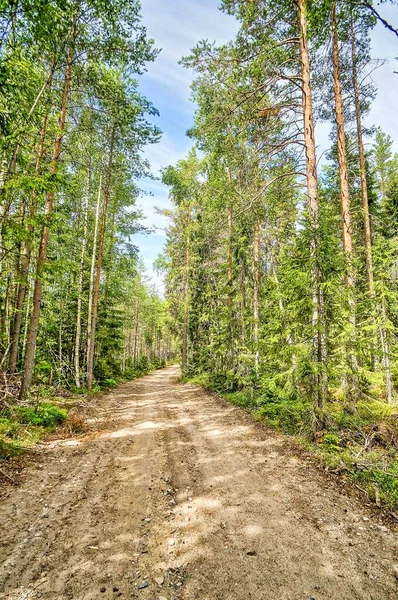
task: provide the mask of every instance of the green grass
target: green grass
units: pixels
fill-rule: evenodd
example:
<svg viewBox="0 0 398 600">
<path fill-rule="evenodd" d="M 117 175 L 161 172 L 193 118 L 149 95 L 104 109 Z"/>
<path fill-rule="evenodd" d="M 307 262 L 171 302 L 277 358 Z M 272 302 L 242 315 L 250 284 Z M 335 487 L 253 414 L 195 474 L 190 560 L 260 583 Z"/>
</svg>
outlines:
<svg viewBox="0 0 398 600">
<path fill-rule="evenodd" d="M 25 450 L 35 445 L 47 433 L 52 431 L 67 418 L 68 411 L 64 408 L 61 408 L 56 405 L 46 401 L 38 403 L 34 405 L 22 406 L 14 406 L 5 410 L 0 413 L 0 457 L 6 458 L 11 456 L 15 456 L 21 454 Z"/>
<path fill-rule="evenodd" d="M 66 419 L 67 415 L 67 410 L 59 407 L 49 402 L 41 402 L 34 406 L 17 406 L 10 410 L 9 411 L 10 416 L 14 417 L 16 421 L 23 424 L 32 425 L 45 428 L 52 430 Z"/>
</svg>

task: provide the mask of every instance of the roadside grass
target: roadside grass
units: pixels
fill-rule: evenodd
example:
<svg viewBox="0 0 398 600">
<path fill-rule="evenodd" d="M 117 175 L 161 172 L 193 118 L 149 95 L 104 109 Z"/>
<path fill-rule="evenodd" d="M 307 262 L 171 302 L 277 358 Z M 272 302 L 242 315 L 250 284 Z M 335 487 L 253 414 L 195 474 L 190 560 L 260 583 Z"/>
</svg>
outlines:
<svg viewBox="0 0 398 600">
<path fill-rule="evenodd" d="M 290 436 L 321 465 L 327 470 L 348 478 L 368 495 L 378 506 L 385 505 L 390 511 L 398 510 L 398 406 L 389 406 L 384 402 L 370 397 L 355 403 L 347 402 L 338 390 L 333 394 L 326 407 L 326 417 L 328 428 L 320 432 L 314 437 L 311 427 L 312 419 L 312 406 L 308 401 L 298 396 L 291 398 L 266 395 L 252 390 L 226 391 L 220 388 L 217 378 L 211 378 L 207 373 L 196 376 L 182 379 L 202 386 L 216 392 L 229 402 L 247 411 L 254 419 Z"/>
</svg>

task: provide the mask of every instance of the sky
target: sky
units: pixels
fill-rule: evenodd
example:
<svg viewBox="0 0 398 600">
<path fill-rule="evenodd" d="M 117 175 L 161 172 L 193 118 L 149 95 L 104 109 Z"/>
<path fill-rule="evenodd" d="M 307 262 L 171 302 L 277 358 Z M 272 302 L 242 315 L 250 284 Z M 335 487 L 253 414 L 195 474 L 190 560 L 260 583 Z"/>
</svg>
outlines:
<svg viewBox="0 0 398 600">
<path fill-rule="evenodd" d="M 221 44 L 233 38 L 238 28 L 238 23 L 234 18 L 223 13 L 218 8 L 219 0 L 141 0 L 143 21 L 147 28 L 148 36 L 155 40 L 155 46 L 162 50 L 155 62 L 148 65 L 148 71 L 139 79 L 141 92 L 148 97 L 159 111 L 160 116 L 153 120 L 163 132 L 161 140 L 158 144 L 147 147 L 144 154 L 151 164 L 154 176 L 159 177 L 161 168 L 174 163 L 186 156 L 193 142 L 185 134 L 192 124 L 195 107 L 190 100 L 190 86 L 194 74 L 177 63 L 181 57 L 187 55 L 200 39 L 207 39 Z M 373 73 L 372 77 L 378 89 L 378 94 L 364 125 L 376 124 L 395 139 L 395 148 L 398 152 L 398 74 L 392 73 L 398 70 L 398 61 L 394 60 L 398 53 L 398 38 L 381 25 L 377 25 L 372 36 L 372 57 L 386 59 L 386 63 Z M 153 262 L 162 251 L 165 241 L 165 230 L 167 220 L 156 212 L 156 207 L 163 209 L 171 206 L 168 196 L 168 189 L 158 180 L 147 179 L 140 182 L 140 187 L 147 193 L 138 202 L 144 214 L 143 224 L 154 231 L 148 235 L 136 235 L 134 241 L 138 247 L 150 282 L 157 286 L 159 293 L 163 291 L 162 278 L 153 269 Z M 315 131 L 319 157 L 331 144 L 329 138 L 330 125 L 318 124 Z M 398 26 L 398 12 L 396 7 L 384 6 L 379 10 L 387 20 Z"/>
</svg>

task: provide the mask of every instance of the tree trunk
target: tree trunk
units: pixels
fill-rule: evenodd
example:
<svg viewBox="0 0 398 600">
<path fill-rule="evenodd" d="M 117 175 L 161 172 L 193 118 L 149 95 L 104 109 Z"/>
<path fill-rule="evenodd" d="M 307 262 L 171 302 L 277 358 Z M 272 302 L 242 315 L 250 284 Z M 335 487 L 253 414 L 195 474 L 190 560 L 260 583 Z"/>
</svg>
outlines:
<svg viewBox="0 0 398 600">
<path fill-rule="evenodd" d="M 191 211 L 190 207 L 188 207 L 187 220 L 187 236 L 185 253 L 184 280 L 184 303 L 183 326 L 182 364 L 182 371 L 185 372 L 188 366 L 189 326 L 189 304 L 190 282 L 190 233 Z"/>
<path fill-rule="evenodd" d="M 46 222 L 42 232 L 36 270 L 36 276 L 33 295 L 33 305 L 30 319 L 25 358 L 24 368 L 20 394 L 20 398 L 23 399 L 29 391 L 31 386 L 33 375 L 36 346 L 38 331 L 43 282 L 44 271 L 47 259 L 47 251 L 49 235 L 49 227 Z M 76 36 L 77 24 L 77 12 L 76 12 L 70 38 L 70 44 L 65 73 L 60 115 L 58 123 L 58 133 L 54 142 L 51 172 L 53 176 L 57 175 L 59 164 L 62 144 L 62 140 L 65 126 L 72 73 L 74 53 L 74 44 Z M 53 210 L 55 192 L 52 190 L 46 193 L 45 206 L 45 215 L 47 221 Z"/>
<path fill-rule="evenodd" d="M 316 147 L 315 142 L 309 53 L 308 46 L 307 25 L 305 5 L 305 0 L 297 0 L 300 35 L 300 51 L 302 74 L 302 97 L 304 128 L 304 135 L 306 159 L 306 171 L 308 206 L 308 212 L 311 231 L 312 281 L 313 306 L 312 317 L 312 323 L 314 332 L 313 343 L 314 357 L 318 364 L 318 373 L 315 377 L 314 395 L 315 421 L 315 427 L 322 426 L 322 417 L 321 413 L 327 394 L 326 347 L 326 341 L 324 327 L 324 314 L 323 299 L 320 286 L 321 280 L 320 271 L 318 263 L 318 246 L 319 206 L 317 176 Z"/>
<path fill-rule="evenodd" d="M 368 199 L 368 190 L 366 174 L 366 167 L 362 128 L 361 113 L 357 69 L 357 61 L 355 31 L 354 23 L 352 19 L 351 24 L 351 45 L 352 67 L 352 73 L 356 115 L 358 152 L 359 157 L 362 203 L 364 226 L 364 240 L 368 289 L 372 304 L 372 309 L 374 309 L 375 300 L 374 281 L 372 253 L 372 241 L 371 226 Z M 385 378 L 386 396 L 389 403 L 392 402 L 393 389 L 389 353 L 388 335 L 383 326 L 379 327 L 379 334 L 381 342 L 382 354 L 382 363 L 385 370 Z M 382 310 L 383 316 L 383 322 L 385 322 L 385 308 L 383 304 Z M 374 363 L 374 350 L 373 352 L 372 362 Z"/>
<path fill-rule="evenodd" d="M 91 317 L 91 335 L 90 343 L 88 347 L 87 370 L 87 387 L 90 392 L 92 390 L 94 360 L 95 340 L 99 295 L 103 253 L 104 249 L 107 214 L 107 209 L 110 196 L 111 177 L 112 173 L 114 145 L 115 139 L 116 127 L 115 122 L 112 127 L 106 182 L 104 192 L 104 198 L 100 233 L 97 259 L 97 263 L 94 290 Z"/>
<path fill-rule="evenodd" d="M 76 387 L 80 389 L 80 351 L 81 329 L 82 294 L 84 275 L 84 270 L 86 251 L 88 227 L 89 201 L 91 171 L 89 163 L 87 171 L 86 187 L 85 191 L 83 233 L 80 260 L 80 265 L 77 295 L 77 306 L 76 329 L 74 351 L 74 359 L 75 381 Z"/>
<path fill-rule="evenodd" d="M 22 349 L 22 357 L 24 358 L 26 353 L 26 349 L 28 329 L 29 322 L 30 308 L 32 297 L 32 287 L 29 283 L 29 272 L 27 275 L 27 284 L 28 294 L 26 304 L 26 308 L 24 320 L 24 331 Z"/>
<path fill-rule="evenodd" d="M 253 289 L 253 337 L 255 357 L 255 370 L 258 371 L 259 359 L 259 292 L 260 270 L 260 222 L 257 217 L 255 225 L 253 248 L 253 262 L 254 266 Z"/>
<path fill-rule="evenodd" d="M 233 369 L 235 365 L 234 323 L 233 316 L 233 291 L 232 287 L 233 273 L 233 252 L 232 247 L 233 225 L 233 210 L 232 201 L 230 197 L 227 207 L 227 296 L 228 318 L 228 338 L 229 336 L 227 352 L 227 365 L 229 369 Z M 230 184 L 232 179 L 230 169 L 227 168 L 228 179 Z M 228 193 L 231 194 L 231 188 Z"/>
<path fill-rule="evenodd" d="M 136 301 L 135 322 L 134 336 L 133 357 L 133 362 L 134 366 L 136 366 L 138 362 L 138 334 L 139 312 L 139 298 L 137 295 Z"/>
<path fill-rule="evenodd" d="M 96 208 L 94 230 L 92 253 L 91 259 L 90 278 L 89 286 L 88 305 L 87 330 L 87 360 L 88 358 L 89 350 L 91 346 L 91 341 L 92 337 L 91 333 L 92 319 L 93 295 L 94 291 L 95 269 L 97 250 L 97 245 L 98 229 L 101 201 L 101 192 L 102 178 L 100 174 L 99 181 Z"/>
<path fill-rule="evenodd" d="M 34 229 L 33 220 L 35 214 L 37 193 L 33 191 L 29 212 L 29 217 L 30 223 L 27 228 L 27 237 L 24 244 L 24 251 L 19 275 L 20 279 L 17 296 L 15 310 L 10 352 L 9 365 L 9 369 L 11 373 L 15 372 L 18 358 L 18 352 L 23 311 L 23 306 L 26 294 L 28 273 L 30 264 L 32 237 Z M 44 116 L 41 131 L 35 166 L 35 173 L 39 174 L 45 151 L 45 140 L 47 131 L 48 115 L 48 111 Z M 49 91 L 52 85 L 52 80 L 49 80 Z"/>
<path fill-rule="evenodd" d="M 45 92 L 51 89 L 52 85 L 53 78 L 56 66 L 56 61 L 55 56 L 51 63 L 49 72 L 47 78 L 35 99 L 28 114 L 28 121 L 33 114 L 37 107 L 41 98 Z M 21 141 L 18 141 L 15 146 L 10 163 L 8 169 L 8 177 L 14 174 L 16 167 L 19 154 L 22 145 Z"/>
<path fill-rule="evenodd" d="M 362 202 L 364 225 L 364 236 L 366 263 L 366 268 L 369 296 L 374 297 L 374 285 L 372 255 L 372 245 L 371 228 L 368 199 L 368 190 L 366 174 L 366 168 L 361 116 L 361 112 L 358 81 L 357 70 L 357 64 L 356 47 L 354 23 L 351 21 L 351 38 L 352 60 L 352 70 L 353 84 L 355 103 L 357 134 L 357 139 L 359 159 Z"/>
<path fill-rule="evenodd" d="M 358 369 L 357 360 L 355 350 L 355 334 L 356 330 L 354 292 L 352 225 L 351 220 L 347 157 L 346 146 L 342 90 L 340 72 L 340 67 L 336 13 L 336 5 L 334 0 L 331 6 L 332 44 L 333 78 L 334 80 L 335 114 L 337 133 L 337 146 L 340 192 L 343 249 L 346 261 L 345 282 L 348 291 L 349 319 L 351 329 L 351 333 L 348 351 L 351 370 L 354 376 Z"/>
</svg>

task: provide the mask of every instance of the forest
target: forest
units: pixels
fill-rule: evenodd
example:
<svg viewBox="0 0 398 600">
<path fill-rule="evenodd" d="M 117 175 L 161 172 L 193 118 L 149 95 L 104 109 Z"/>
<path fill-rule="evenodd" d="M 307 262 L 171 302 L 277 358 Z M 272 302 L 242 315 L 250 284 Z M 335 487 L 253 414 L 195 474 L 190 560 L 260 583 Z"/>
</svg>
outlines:
<svg viewBox="0 0 398 600">
<path fill-rule="evenodd" d="M 376 600 L 398 599 L 398 128 L 393 116 L 398 71 L 398 0 L 0 0 L 0 600 Z"/>
<path fill-rule="evenodd" d="M 1 401 L 6 403 L 16 397 L 24 401 L 38 383 L 89 391 L 96 385 L 103 385 L 165 363 L 174 351 L 173 338 L 167 323 L 164 302 L 146 280 L 133 236 L 144 229 L 139 220 L 143 216 L 135 204 L 140 194 L 139 179 L 151 173 L 141 149 L 159 140 L 160 132 L 149 120 L 158 110 L 140 93 L 137 78 L 158 53 L 141 22 L 139 3 L 132 1 L 46 1 L 3 2 L 0 17 L 1 42 L 0 51 L 1 66 L 0 119 L 1 132 L 0 209 L 1 228 L 0 233 L 1 302 L 0 347 L 2 378 Z"/>
<path fill-rule="evenodd" d="M 221 10 L 237 19 L 240 27 L 234 40 L 222 45 L 201 40 L 180 63 L 195 73 L 191 88 L 196 117 L 188 133 L 193 145 L 187 157 L 162 169 L 162 182 L 169 188 L 172 207 L 163 211 L 168 220 L 166 247 L 154 266 L 165 278 L 165 299 L 147 279 L 137 245 L 137 234 L 151 234 L 142 221 L 140 179 L 154 177 L 142 151 L 161 138 L 156 107 L 140 91 L 139 79 L 160 53 L 147 33 L 138 1 L 4 0 L 1 10 L 0 173 L 0 340 L 2 447 L 7 446 L 15 413 L 60 391 L 88 394 L 181 359 L 182 376 L 217 391 L 275 427 L 316 442 L 335 469 L 360 467 L 360 476 L 398 499 L 396 454 L 398 374 L 398 259 L 398 158 L 389 132 L 369 123 L 368 115 L 377 92 L 371 75 L 384 62 L 371 54 L 371 35 L 377 24 L 396 39 L 398 30 L 381 16 L 383 2 L 321 0 L 223 1 Z M 330 148 L 319 156 L 316 123 L 330 123 Z"/>
<path fill-rule="evenodd" d="M 377 92 L 371 76 L 382 61 L 371 54 L 371 32 L 381 18 L 386 35 L 397 36 L 397 29 L 380 16 L 378 5 L 369 2 L 303 1 L 251 2 L 223 0 L 222 10 L 237 17 L 240 27 L 235 39 L 221 47 L 203 40 L 181 62 L 195 72 L 191 95 L 196 106 L 195 121 L 188 133 L 194 144 L 188 156 L 163 170 L 163 182 L 169 186 L 173 209 L 167 212 L 169 225 L 165 255 L 158 260 L 166 273 L 166 296 L 181 339 L 183 375 L 223 394 L 227 398 L 284 431 L 316 439 L 331 468 L 353 471 L 379 493 L 378 486 L 398 499 L 397 424 L 398 348 L 397 344 L 398 156 L 393 150 L 394 141 L 389 134 L 366 120 Z M 330 147 L 323 159 L 318 153 L 315 123 L 331 123 Z"/>
</svg>

